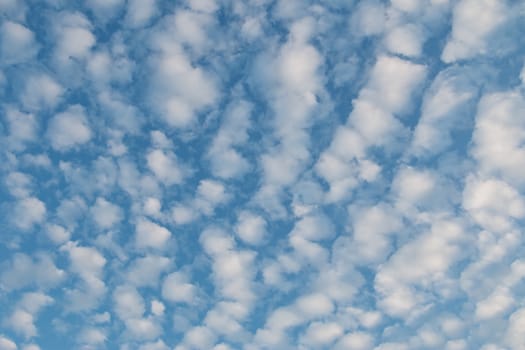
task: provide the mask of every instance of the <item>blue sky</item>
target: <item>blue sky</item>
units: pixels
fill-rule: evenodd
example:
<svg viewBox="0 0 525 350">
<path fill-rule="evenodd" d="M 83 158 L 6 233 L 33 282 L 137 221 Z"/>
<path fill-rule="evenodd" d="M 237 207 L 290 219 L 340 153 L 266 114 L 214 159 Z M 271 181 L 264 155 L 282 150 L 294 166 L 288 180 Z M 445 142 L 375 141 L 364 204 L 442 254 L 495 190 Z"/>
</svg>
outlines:
<svg viewBox="0 0 525 350">
<path fill-rule="evenodd" d="M 213 349 L 458 350 L 525 350 L 525 227 L 525 2 L 508 0 L 181 0 L 0 0 L 0 350 L 76 349 L 161 350 Z"/>
</svg>

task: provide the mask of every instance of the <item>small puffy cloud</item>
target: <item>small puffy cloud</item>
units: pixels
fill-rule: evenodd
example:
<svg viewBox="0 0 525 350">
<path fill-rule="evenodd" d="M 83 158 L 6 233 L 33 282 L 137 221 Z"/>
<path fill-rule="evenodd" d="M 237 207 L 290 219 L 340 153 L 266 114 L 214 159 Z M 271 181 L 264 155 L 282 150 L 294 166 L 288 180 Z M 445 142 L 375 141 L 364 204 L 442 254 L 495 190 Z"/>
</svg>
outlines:
<svg viewBox="0 0 525 350">
<path fill-rule="evenodd" d="M 19 200 L 15 206 L 13 215 L 12 220 L 15 225 L 21 229 L 25 230 L 29 230 L 35 225 L 41 223 L 44 219 L 46 215 L 46 208 L 45 203 L 37 198 L 33 197 L 30 197 Z"/>
<path fill-rule="evenodd" d="M 512 220 L 519 219 L 525 217 L 525 201 L 518 191 L 504 182 L 496 179 L 478 179 L 471 176 L 467 180 L 463 196 L 463 206 L 472 216 L 479 225 L 489 230 L 497 232 L 505 232 L 513 228 Z"/>
<path fill-rule="evenodd" d="M 335 349 L 339 350 L 365 350 L 372 349 L 374 345 L 374 338 L 369 334 L 361 332 L 351 333 L 346 335 L 339 340 L 335 345 Z"/>
<path fill-rule="evenodd" d="M 9 133 L 9 148 L 16 150 L 20 150 L 24 149 L 26 144 L 34 142 L 38 134 L 39 129 L 37 120 L 33 114 L 28 113 L 24 113 L 12 108 L 6 108 L 5 115 L 8 123 Z"/>
<path fill-rule="evenodd" d="M 17 253 L 12 258 L 5 266 L 2 270 L 0 286 L 4 289 L 9 290 L 15 290 L 30 286 L 36 286 L 43 289 L 55 286 L 62 281 L 65 276 L 65 272 L 57 268 L 50 256 L 43 254 L 37 254 L 34 258 L 22 253 Z"/>
<path fill-rule="evenodd" d="M 0 350 L 17 350 L 18 348 L 16 344 L 11 340 L 2 335 L 0 335 Z"/>
<path fill-rule="evenodd" d="M 35 323 L 37 315 L 42 308 L 52 303 L 54 300 L 50 297 L 42 293 L 26 293 L 18 303 L 13 313 L 5 321 L 11 329 L 27 338 L 35 337 L 38 333 Z"/>
<path fill-rule="evenodd" d="M 25 108 L 32 111 L 37 111 L 42 108 L 51 108 L 58 104 L 59 101 L 64 92 L 64 89 L 54 78 L 43 72 L 39 72 L 30 75 L 25 81 L 24 89 L 20 97 L 20 101 Z"/>
<path fill-rule="evenodd" d="M 189 279 L 187 275 L 181 272 L 175 272 L 168 275 L 165 279 L 162 286 L 162 295 L 164 299 L 171 302 L 186 303 L 192 304 L 196 295 L 197 290 L 195 286 L 189 282 Z"/>
<path fill-rule="evenodd" d="M 77 339 L 79 343 L 89 345 L 88 349 L 93 348 L 90 346 L 99 346 L 105 343 L 107 339 L 107 336 L 103 330 L 93 327 L 87 327 L 82 330 L 79 335 Z"/>
<path fill-rule="evenodd" d="M 219 93 L 215 81 L 210 74 L 201 67 L 193 66 L 188 58 L 179 47 L 179 43 L 167 42 L 163 46 L 166 52 L 154 58 L 152 65 L 155 69 L 151 77 L 151 94 L 150 98 L 152 107 L 159 116 L 170 126 L 178 128 L 184 128 L 193 124 L 198 113 L 211 105 L 217 100 Z"/>
<path fill-rule="evenodd" d="M 125 321 L 126 327 L 126 332 L 129 337 L 133 339 L 140 340 L 153 340 L 158 338 L 162 333 L 162 327 L 154 319 L 150 318 L 133 318 Z"/>
<path fill-rule="evenodd" d="M 127 280 L 134 285 L 142 287 L 144 286 L 155 287 L 158 285 L 160 276 L 164 271 L 168 269 L 171 264 L 171 260 L 167 257 L 152 255 L 148 255 L 144 257 L 138 258 L 131 263 L 127 273 Z"/>
<path fill-rule="evenodd" d="M 159 340 L 155 342 L 150 342 L 142 344 L 138 349 L 139 350 L 170 350 L 170 348 L 161 340 Z"/>
<path fill-rule="evenodd" d="M 180 225 L 185 224 L 192 222 L 196 218 L 197 214 L 194 209 L 188 206 L 180 205 L 176 205 L 172 210 L 172 216 L 175 223 Z"/>
<path fill-rule="evenodd" d="M 407 24 L 388 31 L 385 37 L 385 47 L 391 52 L 395 54 L 399 54 L 410 57 L 416 57 L 421 55 L 423 43 L 423 37 L 421 31 L 421 29 L 416 26 L 411 24 Z"/>
<path fill-rule="evenodd" d="M 121 221 L 123 217 L 122 209 L 118 206 L 104 199 L 99 197 L 91 209 L 91 213 L 94 221 L 100 228 L 106 229 L 110 228 Z"/>
<path fill-rule="evenodd" d="M 487 40 L 487 36 L 506 21 L 509 16 L 508 10 L 503 2 L 495 0 L 462 0 L 455 6 L 453 14 L 452 34 L 443 51 L 441 56 L 442 60 L 448 63 L 464 59 L 468 59 L 480 54 L 484 54 L 488 52 L 489 48 Z"/>
<path fill-rule="evenodd" d="M 11 172 L 6 176 L 5 181 L 5 185 L 8 191 L 15 197 L 22 198 L 29 197 L 32 191 L 33 181 L 32 177 L 24 173 L 18 172 Z"/>
<path fill-rule="evenodd" d="M 13 64 L 23 62 L 32 59 L 36 54 L 38 50 L 38 47 L 36 43 L 34 33 L 28 28 L 21 24 L 7 20 L 3 22 L 0 28 L 0 35 L 2 40 L 0 42 L 0 60 L 5 64 Z"/>
<path fill-rule="evenodd" d="M 256 245 L 262 242 L 266 235 L 266 221 L 262 217 L 247 211 L 242 211 L 244 212 L 239 213 L 235 230 L 240 239 L 249 244 Z"/>
<path fill-rule="evenodd" d="M 55 150 L 64 151 L 76 146 L 84 144 L 90 140 L 92 136 L 92 132 L 89 125 L 88 119 L 82 106 L 78 105 L 69 106 L 64 112 L 59 113 L 52 117 L 48 124 L 47 135 L 51 145 Z"/>
<path fill-rule="evenodd" d="M 220 182 L 213 180 L 202 180 L 199 184 L 195 201 L 195 207 L 200 210 L 205 214 L 209 215 L 214 211 L 215 207 L 229 200 L 230 196 L 226 191 L 225 186 Z"/>
<path fill-rule="evenodd" d="M 525 121 L 514 116 L 525 113 L 525 99 L 519 92 L 511 91 L 484 95 L 479 102 L 473 135 L 471 153 L 478 162 L 480 170 L 488 174 L 495 175 L 512 184 L 524 185 L 525 181 L 522 173 L 525 166 Z"/>
<path fill-rule="evenodd" d="M 96 15 L 98 17 L 102 19 L 108 19 L 116 15 L 121 8 L 125 2 L 124 0 L 87 0 L 86 4 Z"/>
<path fill-rule="evenodd" d="M 377 35 L 382 33 L 384 29 L 386 20 L 386 13 L 384 4 L 379 1 L 373 0 L 371 1 L 359 2 L 352 16 L 351 22 L 352 28 L 356 30 L 356 33 L 365 36 Z"/>
<path fill-rule="evenodd" d="M 119 286 L 113 291 L 114 310 L 117 315 L 120 319 L 125 320 L 139 318 L 143 316 L 145 312 L 145 306 L 144 301 L 142 297 L 134 287 L 128 286 Z"/>
<path fill-rule="evenodd" d="M 72 59 L 81 59 L 87 56 L 89 52 L 96 42 L 96 38 L 91 31 L 91 25 L 88 19 L 83 15 L 78 12 L 62 12 L 58 20 L 55 25 L 55 34 L 57 37 L 55 51 L 55 57 L 60 65 L 68 65 Z"/>
<path fill-rule="evenodd" d="M 152 300 L 150 305 L 151 313 L 156 316 L 162 316 L 164 315 L 165 307 L 163 303 L 157 300 Z"/>
<path fill-rule="evenodd" d="M 410 107 L 413 94 L 417 92 L 416 88 L 420 85 L 426 76 L 426 67 L 422 65 L 417 64 L 392 56 L 379 56 L 375 65 L 372 70 L 370 78 L 366 88 L 360 92 L 360 98 L 365 98 L 389 112 L 394 113 L 403 113 Z"/>
<path fill-rule="evenodd" d="M 138 248 L 148 248 L 163 249 L 166 245 L 171 236 L 171 232 L 166 228 L 146 219 L 140 219 L 136 225 L 136 229 L 135 242 Z"/>
<path fill-rule="evenodd" d="M 180 184 L 183 178 L 183 173 L 174 154 L 171 152 L 166 152 L 160 149 L 156 149 L 147 154 L 147 164 L 150 169 L 161 182 L 167 185 Z"/>
<path fill-rule="evenodd" d="M 157 4 L 157 0 L 131 0 L 127 2 L 126 14 L 124 20 L 126 25 L 132 28 L 136 28 L 141 27 L 145 25 L 156 15 L 158 11 Z"/>
<path fill-rule="evenodd" d="M 344 334 L 344 329 L 339 324 L 331 322 L 315 322 L 310 324 L 302 338 L 301 338 L 303 343 L 312 347 L 326 346 L 334 342 L 338 338 Z"/>
</svg>

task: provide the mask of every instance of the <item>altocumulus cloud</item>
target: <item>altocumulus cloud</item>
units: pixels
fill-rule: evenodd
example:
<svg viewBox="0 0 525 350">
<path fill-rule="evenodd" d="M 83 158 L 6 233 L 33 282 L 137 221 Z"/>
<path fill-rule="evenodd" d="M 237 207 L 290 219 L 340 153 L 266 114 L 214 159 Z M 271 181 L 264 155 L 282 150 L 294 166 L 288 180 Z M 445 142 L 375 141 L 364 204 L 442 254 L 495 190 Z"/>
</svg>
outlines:
<svg viewBox="0 0 525 350">
<path fill-rule="evenodd" d="M 2 0 L 0 8 L 0 350 L 94 349 L 185 350 L 275 349 L 414 350 L 525 349 L 525 235 L 525 90 L 524 1 L 505 0 L 154 0 Z"/>
</svg>

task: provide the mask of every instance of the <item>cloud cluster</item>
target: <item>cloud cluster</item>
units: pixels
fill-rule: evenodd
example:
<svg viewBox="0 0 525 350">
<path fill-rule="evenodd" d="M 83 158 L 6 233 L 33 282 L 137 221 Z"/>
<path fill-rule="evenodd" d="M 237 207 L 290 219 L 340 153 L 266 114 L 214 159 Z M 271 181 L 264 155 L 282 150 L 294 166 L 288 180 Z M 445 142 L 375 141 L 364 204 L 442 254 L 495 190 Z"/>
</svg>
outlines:
<svg viewBox="0 0 525 350">
<path fill-rule="evenodd" d="M 523 39 L 524 2 L 500 0 L 244 0 L 88 0 L 83 2 L 0 0 L 0 350 L 36 350 L 49 348 L 142 350 L 315 349 L 357 350 L 482 349 L 523 350 L 525 278 L 524 241 L 525 205 L 525 71 Z"/>
</svg>

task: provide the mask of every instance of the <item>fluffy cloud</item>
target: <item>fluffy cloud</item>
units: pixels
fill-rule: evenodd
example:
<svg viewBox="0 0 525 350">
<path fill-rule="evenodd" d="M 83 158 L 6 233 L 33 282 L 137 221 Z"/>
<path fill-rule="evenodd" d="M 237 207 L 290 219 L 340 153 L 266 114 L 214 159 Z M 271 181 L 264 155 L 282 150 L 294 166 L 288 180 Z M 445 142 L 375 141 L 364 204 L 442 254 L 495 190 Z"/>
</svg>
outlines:
<svg viewBox="0 0 525 350">
<path fill-rule="evenodd" d="M 47 132 L 47 136 L 52 146 L 55 150 L 64 151 L 76 146 L 84 144 L 90 140 L 92 136 L 92 134 L 84 108 L 79 105 L 69 106 L 64 112 L 56 114 L 49 122 Z"/>
<path fill-rule="evenodd" d="M 166 228 L 146 219 L 140 219 L 136 225 L 136 237 L 135 241 L 138 248 L 149 248 L 162 249 L 165 247 L 171 236 L 171 232 Z"/>
<path fill-rule="evenodd" d="M 35 36 L 33 32 L 22 24 L 10 21 L 4 21 L 0 28 L 0 33 L 2 40 L 0 47 L 2 52 L 0 58 L 4 64 L 13 64 L 23 62 L 32 58 L 36 55 L 38 48 L 35 40 Z"/>
</svg>

